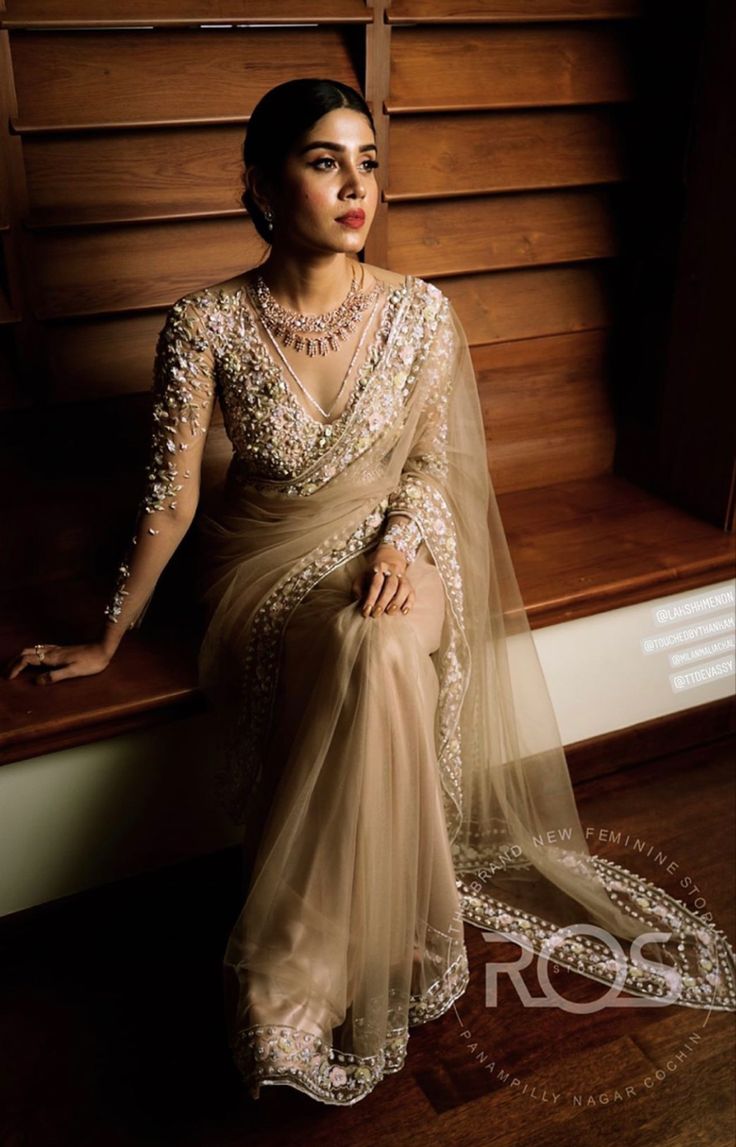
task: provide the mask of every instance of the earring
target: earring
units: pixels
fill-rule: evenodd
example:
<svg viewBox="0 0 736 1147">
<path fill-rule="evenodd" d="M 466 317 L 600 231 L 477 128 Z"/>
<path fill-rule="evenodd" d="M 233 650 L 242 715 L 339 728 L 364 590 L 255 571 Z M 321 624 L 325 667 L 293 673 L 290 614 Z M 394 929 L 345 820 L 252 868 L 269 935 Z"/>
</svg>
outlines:
<svg viewBox="0 0 736 1147">
<path fill-rule="evenodd" d="M 271 232 L 273 231 L 273 214 L 270 209 L 266 209 L 264 213 L 265 218 L 268 231 Z"/>
</svg>

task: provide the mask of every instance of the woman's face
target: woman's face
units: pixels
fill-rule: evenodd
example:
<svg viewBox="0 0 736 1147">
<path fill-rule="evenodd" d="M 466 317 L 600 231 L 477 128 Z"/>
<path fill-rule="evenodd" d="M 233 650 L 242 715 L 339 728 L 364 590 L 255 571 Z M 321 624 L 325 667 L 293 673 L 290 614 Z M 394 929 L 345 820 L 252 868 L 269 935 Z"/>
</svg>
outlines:
<svg viewBox="0 0 736 1147">
<path fill-rule="evenodd" d="M 340 108 L 325 114 L 303 135 L 286 160 L 279 186 L 270 197 L 274 218 L 273 242 L 313 251 L 357 253 L 364 247 L 377 207 L 378 193 L 375 170 L 378 166 L 374 133 L 366 117 L 352 109 Z"/>
</svg>

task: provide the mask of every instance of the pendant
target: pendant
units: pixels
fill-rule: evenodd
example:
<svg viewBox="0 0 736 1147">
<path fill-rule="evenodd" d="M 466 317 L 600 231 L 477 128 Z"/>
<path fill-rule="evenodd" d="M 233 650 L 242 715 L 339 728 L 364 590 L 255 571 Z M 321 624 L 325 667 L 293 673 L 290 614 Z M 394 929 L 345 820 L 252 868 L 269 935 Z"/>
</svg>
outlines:
<svg viewBox="0 0 736 1147">
<path fill-rule="evenodd" d="M 304 349 L 309 357 L 317 355 L 325 356 L 331 351 L 337 351 L 340 343 L 352 332 L 368 306 L 381 290 L 377 282 L 370 292 L 362 293 L 358 290 L 357 279 L 353 278 L 347 295 L 341 303 L 331 311 L 318 315 L 305 315 L 287 310 L 275 301 L 261 275 L 256 277 L 254 300 L 264 325 L 285 347 L 293 346 L 296 351 Z"/>
</svg>

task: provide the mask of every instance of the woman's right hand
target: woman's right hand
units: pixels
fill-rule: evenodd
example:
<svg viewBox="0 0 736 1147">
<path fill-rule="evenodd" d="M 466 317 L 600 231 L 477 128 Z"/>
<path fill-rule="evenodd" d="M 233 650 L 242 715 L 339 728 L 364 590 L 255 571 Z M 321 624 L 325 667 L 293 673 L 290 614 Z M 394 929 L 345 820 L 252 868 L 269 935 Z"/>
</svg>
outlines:
<svg viewBox="0 0 736 1147">
<path fill-rule="evenodd" d="M 44 685 L 70 678 L 97 674 L 105 670 L 112 659 L 112 654 L 104 648 L 100 642 L 76 645 L 63 645 L 47 644 L 43 646 L 44 656 L 42 662 L 34 646 L 23 648 L 19 656 L 9 662 L 5 675 L 9 679 L 16 677 L 27 667 L 36 669 L 42 666 L 44 670 L 35 677 L 34 683 Z"/>
</svg>

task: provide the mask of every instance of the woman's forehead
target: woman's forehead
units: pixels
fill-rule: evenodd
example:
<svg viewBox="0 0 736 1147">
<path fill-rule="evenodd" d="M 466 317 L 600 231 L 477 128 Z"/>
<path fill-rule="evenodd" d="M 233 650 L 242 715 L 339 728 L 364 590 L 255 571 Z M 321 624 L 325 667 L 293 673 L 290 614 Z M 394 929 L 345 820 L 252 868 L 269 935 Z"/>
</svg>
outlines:
<svg viewBox="0 0 736 1147">
<path fill-rule="evenodd" d="M 375 139 L 370 123 L 362 113 L 348 108 L 339 108 L 330 111 L 321 117 L 304 133 L 298 142 L 297 148 L 301 149 L 308 143 L 319 141 L 340 144 L 346 146 L 357 146 L 373 144 Z"/>
</svg>

